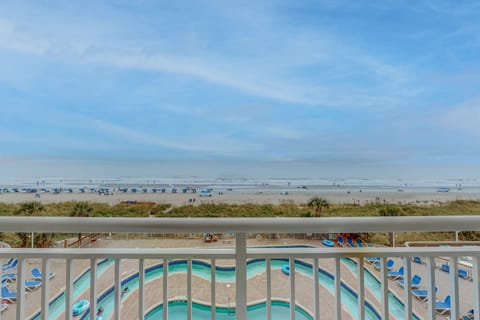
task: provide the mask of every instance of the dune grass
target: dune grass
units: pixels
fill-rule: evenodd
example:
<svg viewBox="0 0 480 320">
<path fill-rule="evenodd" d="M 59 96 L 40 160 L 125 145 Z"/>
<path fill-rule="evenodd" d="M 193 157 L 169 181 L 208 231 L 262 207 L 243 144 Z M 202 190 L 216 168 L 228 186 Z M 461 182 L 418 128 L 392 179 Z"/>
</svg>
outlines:
<svg viewBox="0 0 480 320">
<path fill-rule="evenodd" d="M 111 206 L 107 204 L 90 203 L 92 210 L 90 216 L 97 217 L 220 217 L 312 217 L 314 209 L 304 204 L 297 204 L 290 202 L 277 205 L 269 204 L 211 204 L 187 205 L 175 207 L 167 203 L 159 203 L 147 202 L 132 204 L 123 203 Z M 328 209 L 322 210 L 322 217 L 361 217 L 386 215 L 413 216 L 458 215 L 480 215 L 480 201 L 467 201 L 459 200 L 451 202 L 430 205 L 420 204 L 400 204 L 396 205 L 372 204 L 363 205 L 349 204 L 331 204 Z M 439 233 L 398 233 L 396 240 L 398 244 L 408 241 L 423 241 L 454 240 L 454 233 L 443 232 Z M 77 202 L 55 203 L 45 204 L 43 210 L 34 213 L 38 216 L 70 216 L 73 209 Z M 12 204 L 0 203 L 0 216 L 26 215 L 22 210 L 22 204 Z M 388 242 L 387 234 L 370 234 L 370 240 L 375 242 L 384 244 Z M 471 240 L 480 240 L 480 234 L 475 232 L 465 232 L 460 235 L 460 239 Z M 1 238 L 11 243 L 16 243 L 15 236 L 4 234 Z M 60 239 L 57 235 L 54 239 Z"/>
</svg>

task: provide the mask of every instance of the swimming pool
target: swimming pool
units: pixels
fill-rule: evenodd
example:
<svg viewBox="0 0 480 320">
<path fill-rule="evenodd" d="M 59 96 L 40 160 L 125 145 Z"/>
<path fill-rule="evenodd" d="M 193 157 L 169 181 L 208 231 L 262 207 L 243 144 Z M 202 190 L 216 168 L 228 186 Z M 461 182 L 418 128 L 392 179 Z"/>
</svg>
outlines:
<svg viewBox="0 0 480 320">
<path fill-rule="evenodd" d="M 359 319 L 357 312 L 358 297 L 355 291 L 342 282 L 341 285 L 341 300 L 344 307 L 348 310 L 354 319 Z M 113 313 L 114 307 L 114 287 L 112 286 L 101 295 L 97 301 L 98 306 L 102 306 L 106 315 Z M 211 268 L 210 264 L 203 261 L 192 260 L 192 273 L 208 280 L 210 279 Z M 220 282 L 235 282 L 235 267 L 226 267 L 216 266 L 216 280 Z M 266 270 L 265 259 L 254 259 L 247 262 L 247 275 L 249 278 Z M 333 275 L 322 269 L 318 269 L 319 282 L 330 292 L 334 295 L 334 279 Z M 145 269 L 145 282 L 150 281 L 163 276 L 163 264 L 158 264 Z M 138 272 L 121 281 L 121 288 L 129 287 L 129 292 L 127 296 L 138 289 Z M 180 273 L 185 273 L 187 270 L 187 260 L 177 260 L 169 262 L 169 274 Z M 312 265 L 303 261 L 295 260 L 295 271 L 312 277 Z M 370 303 L 365 302 L 366 320 L 372 320 L 381 319 L 379 314 Z M 288 259 L 271 259 L 271 265 L 272 269 L 281 269 L 282 265 L 288 262 Z M 81 317 L 81 320 L 86 320 L 91 318 L 88 312 Z"/>
<path fill-rule="evenodd" d="M 381 282 L 368 270 L 364 267 L 364 274 L 365 288 L 368 288 L 378 301 L 381 301 Z M 397 319 L 401 319 L 405 317 L 404 310 L 404 303 L 396 296 L 390 291 L 388 291 L 389 310 Z M 358 277 L 358 268 L 357 264 L 354 260 L 347 258 L 343 258 L 342 261 L 351 271 L 354 275 Z M 417 315 L 413 314 L 413 318 L 416 320 L 421 320 Z"/>
<path fill-rule="evenodd" d="M 271 309 L 272 315 L 272 319 L 279 320 L 290 320 L 290 314 L 289 310 L 290 306 L 288 302 L 273 300 Z M 187 301 L 173 301 L 168 303 L 169 319 L 183 320 L 186 319 L 187 305 Z M 264 302 L 247 306 L 247 318 L 250 320 L 263 320 L 267 318 L 266 313 L 266 303 Z M 211 306 L 192 302 L 192 318 L 196 320 L 211 319 Z M 235 308 L 215 307 L 215 318 L 218 320 L 235 320 Z M 158 320 L 163 319 L 163 305 L 158 305 L 145 315 L 145 320 Z M 298 306 L 295 306 L 295 319 L 300 320 L 313 320 L 313 317 L 309 315 L 306 311 Z"/>
<path fill-rule="evenodd" d="M 80 297 L 82 293 L 86 291 L 90 285 L 90 268 L 83 273 L 74 281 L 73 286 L 73 299 L 74 301 Z M 65 294 L 66 293 L 62 292 L 49 303 L 49 319 L 54 320 L 58 318 L 65 310 Z M 113 263 L 113 259 L 105 259 L 97 263 L 97 276 L 101 276 L 106 269 Z M 39 320 L 41 316 L 40 311 L 31 318 L 33 320 Z"/>
</svg>

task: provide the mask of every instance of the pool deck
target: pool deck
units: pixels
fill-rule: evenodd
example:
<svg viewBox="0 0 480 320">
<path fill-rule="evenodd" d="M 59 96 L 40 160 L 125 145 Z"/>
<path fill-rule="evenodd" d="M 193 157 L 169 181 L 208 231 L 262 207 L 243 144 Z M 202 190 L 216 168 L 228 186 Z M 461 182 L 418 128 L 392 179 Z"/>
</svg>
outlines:
<svg viewBox="0 0 480 320">
<path fill-rule="evenodd" d="M 206 243 L 200 240 L 169 239 L 157 240 L 105 240 L 98 240 L 92 247 L 112 248 L 117 247 L 149 247 L 153 248 L 170 247 L 219 247 L 232 245 L 228 242 Z M 313 282 L 311 278 L 296 271 L 296 302 L 303 307 L 311 312 L 313 308 Z M 50 282 L 49 295 L 51 299 L 56 296 L 65 289 L 66 274 L 65 270 L 66 260 L 50 260 L 50 270 L 57 274 Z M 272 299 L 289 300 L 290 292 L 290 282 L 289 277 L 283 274 L 280 269 L 272 269 Z M 261 273 L 249 278 L 247 285 L 247 296 L 249 303 L 265 300 L 266 294 L 266 273 Z M 162 302 L 162 289 L 163 279 L 161 277 L 145 283 L 145 312 Z M 193 275 L 192 280 L 192 297 L 194 301 L 207 303 L 211 302 L 210 289 L 210 281 Z M 233 306 L 235 291 L 235 283 L 216 282 L 216 306 Z M 169 276 L 169 299 L 182 298 L 186 297 L 186 273 L 178 273 Z M 138 290 L 133 290 L 123 299 L 121 309 L 122 319 L 138 319 Z M 335 300 L 333 294 L 320 284 L 320 307 L 321 319 L 332 319 L 335 308 Z M 473 306 L 473 281 L 459 279 L 460 303 L 460 312 L 464 313 Z M 309 244 L 321 246 L 321 241 L 292 239 L 286 240 L 255 240 L 248 241 L 249 246 L 264 245 Z M 97 283 L 97 290 L 99 294 L 111 287 L 114 282 L 114 267 L 112 263 L 102 274 Z M 449 274 L 436 269 L 436 282 L 439 288 L 437 295 L 438 301 L 448 295 L 449 285 Z M 41 289 L 26 294 L 26 314 L 31 316 L 39 310 Z M 341 264 L 341 280 L 356 292 L 357 282 L 356 277 L 345 264 Z M 120 270 L 122 279 L 138 271 L 138 260 L 122 260 Z M 413 311 L 421 318 L 426 318 L 427 308 L 427 302 L 421 302 L 413 298 Z M 76 260 L 73 264 L 73 272 L 75 278 L 89 267 L 90 260 Z M 419 274 L 425 282 L 427 276 L 426 265 L 412 263 L 412 274 Z M 319 266 L 333 274 L 334 266 L 334 259 L 319 259 Z M 403 288 L 389 279 L 389 290 L 401 299 L 404 294 Z M 380 303 L 369 289 L 365 289 L 365 298 L 380 312 Z M 2 313 L 2 319 L 15 319 L 16 314 L 15 305 L 11 304 L 7 310 Z M 29 260 L 26 269 L 28 279 L 30 270 L 34 267 L 41 267 L 39 261 Z M 355 319 L 344 306 L 342 312 L 342 319 Z M 380 273 L 366 262 L 365 267 L 378 278 Z M 145 260 L 146 267 L 156 264 L 162 263 L 162 260 Z M 216 265 L 233 265 L 234 261 L 218 260 Z M 85 290 L 79 299 L 89 299 L 89 291 Z M 401 265 L 401 259 L 395 259 L 394 270 L 398 269 Z M 104 319 L 113 319 L 113 314 L 104 315 Z M 9 285 L 10 289 L 16 290 L 16 283 Z M 439 317 L 436 319 L 446 319 L 448 315 Z M 56 319 L 64 319 L 63 313 Z M 391 314 L 391 319 L 396 318 Z"/>
</svg>

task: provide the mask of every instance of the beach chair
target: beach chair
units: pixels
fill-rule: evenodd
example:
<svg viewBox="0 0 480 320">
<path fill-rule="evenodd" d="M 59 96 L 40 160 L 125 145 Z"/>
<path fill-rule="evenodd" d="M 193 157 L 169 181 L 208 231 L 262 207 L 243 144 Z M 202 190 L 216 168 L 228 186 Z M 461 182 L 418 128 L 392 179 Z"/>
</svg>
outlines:
<svg viewBox="0 0 480 320">
<path fill-rule="evenodd" d="M 355 246 L 352 239 L 349 237 L 346 238 L 346 239 L 348 246 L 353 247 L 351 248 L 355 247 Z"/>
<path fill-rule="evenodd" d="M 440 269 L 442 269 L 440 270 L 448 273 L 450 272 L 449 265 L 445 264 L 442 264 Z"/>
<path fill-rule="evenodd" d="M 361 241 L 362 240 L 357 239 L 356 242 L 358 247 L 365 247 Z"/>
<path fill-rule="evenodd" d="M 11 258 L 7 261 L 8 262 L 4 264 L 3 263 L 2 268 L 10 266 L 13 262 L 14 262 L 15 258 Z"/>
<path fill-rule="evenodd" d="M 412 295 L 416 297 L 419 300 L 423 302 L 427 301 L 428 299 L 428 290 L 424 289 L 416 289 L 412 290 Z M 437 286 L 436 288 L 435 286 L 435 292 L 439 291 L 438 290 Z"/>
<path fill-rule="evenodd" d="M 338 244 L 342 247 L 346 246 L 345 245 L 344 241 L 342 236 L 338 236 L 337 241 Z"/>
<path fill-rule="evenodd" d="M 467 271 L 466 271 L 462 269 L 458 269 L 458 276 L 461 278 L 466 280 L 470 279 L 469 275 L 468 275 Z"/>
<path fill-rule="evenodd" d="M 10 303 L 15 303 L 16 301 L 17 296 L 16 292 L 11 292 L 8 287 L 4 286 L 2 286 L 2 289 L 1 294 L 2 300 L 5 300 L 9 302 Z"/>
<path fill-rule="evenodd" d="M 450 295 L 449 295 L 445 297 L 444 301 L 436 301 L 435 304 L 435 308 L 437 313 L 441 315 L 450 311 L 451 305 Z"/>
<path fill-rule="evenodd" d="M 31 271 L 31 273 L 33 280 L 42 280 L 42 272 L 37 268 L 32 268 Z M 56 273 L 50 272 L 49 273 L 48 279 L 50 279 L 54 277 Z"/>
<path fill-rule="evenodd" d="M 6 282 L 6 281 L 10 282 L 14 282 L 16 279 L 16 274 L 14 273 L 9 273 L 5 274 L 2 274 L 2 283 Z"/>
<path fill-rule="evenodd" d="M 2 303 L 0 305 L 0 312 L 2 312 L 8 308 L 8 304 Z"/>
<path fill-rule="evenodd" d="M 387 276 L 393 280 L 396 280 L 403 279 L 404 273 L 404 267 L 402 266 L 396 271 L 389 271 L 387 274 Z"/>
<path fill-rule="evenodd" d="M 415 274 L 412 279 L 411 282 L 411 288 L 414 289 L 418 288 L 421 282 L 421 277 Z M 402 287 L 404 287 L 404 282 L 406 282 L 402 279 L 403 280 L 398 280 L 397 283 Z"/>
<path fill-rule="evenodd" d="M 395 262 L 391 259 L 388 259 L 387 262 L 387 270 L 391 270 L 392 266 L 393 268 L 394 263 Z M 380 270 L 381 268 L 381 262 L 376 262 L 374 265 L 375 269 Z"/>
<path fill-rule="evenodd" d="M 41 286 L 42 282 L 37 280 L 25 280 L 25 289 L 30 292 L 36 289 Z"/>
<path fill-rule="evenodd" d="M 423 264 L 423 262 L 421 258 L 419 257 L 413 257 L 413 262 L 421 264 Z"/>
<path fill-rule="evenodd" d="M 367 262 L 372 263 L 378 262 L 380 261 L 380 257 L 368 257 L 366 258 Z"/>
<path fill-rule="evenodd" d="M 18 263 L 18 259 L 15 259 L 11 262 L 13 263 L 8 264 L 7 262 L 7 264 L 2 266 L 2 272 L 8 272 L 16 268 L 16 267 Z"/>
</svg>

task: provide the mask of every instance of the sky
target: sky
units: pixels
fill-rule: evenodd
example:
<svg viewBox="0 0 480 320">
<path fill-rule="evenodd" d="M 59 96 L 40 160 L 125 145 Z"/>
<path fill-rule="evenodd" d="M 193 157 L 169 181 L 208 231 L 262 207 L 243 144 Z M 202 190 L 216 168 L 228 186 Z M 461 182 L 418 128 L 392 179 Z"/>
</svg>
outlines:
<svg viewBox="0 0 480 320">
<path fill-rule="evenodd" d="M 208 174 L 230 174 L 238 168 L 276 169 L 279 175 L 289 168 L 302 168 L 301 173 L 312 171 L 319 175 L 371 175 L 422 174 L 467 177 L 480 173 L 480 3 L 476 1 L 447 0 L 317 1 L 152 1 L 148 0 L 90 1 L 19 1 L 0 1 L 0 177 L 40 170 L 39 174 L 52 174 L 64 164 L 74 175 L 79 163 L 185 163 L 176 169 L 179 173 L 196 163 L 212 167 Z"/>
</svg>

